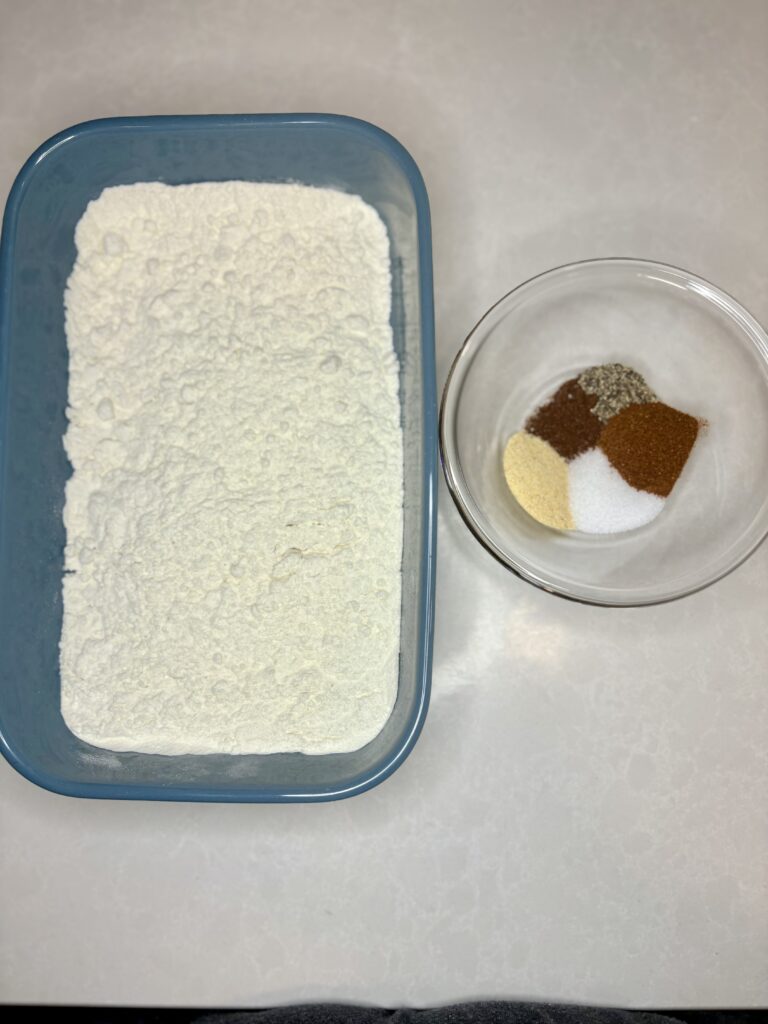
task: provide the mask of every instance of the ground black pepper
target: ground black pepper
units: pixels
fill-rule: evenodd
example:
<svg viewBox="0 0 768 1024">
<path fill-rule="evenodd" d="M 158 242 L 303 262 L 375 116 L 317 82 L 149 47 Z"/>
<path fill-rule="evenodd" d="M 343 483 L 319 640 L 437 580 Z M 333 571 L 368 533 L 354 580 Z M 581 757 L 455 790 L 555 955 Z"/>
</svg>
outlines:
<svg viewBox="0 0 768 1024">
<path fill-rule="evenodd" d="M 619 363 L 609 363 L 592 367 L 582 373 L 577 379 L 582 389 L 589 395 L 597 397 L 593 409 L 594 414 L 604 423 L 623 409 L 631 405 L 659 401 L 640 373 L 632 368 Z"/>
</svg>

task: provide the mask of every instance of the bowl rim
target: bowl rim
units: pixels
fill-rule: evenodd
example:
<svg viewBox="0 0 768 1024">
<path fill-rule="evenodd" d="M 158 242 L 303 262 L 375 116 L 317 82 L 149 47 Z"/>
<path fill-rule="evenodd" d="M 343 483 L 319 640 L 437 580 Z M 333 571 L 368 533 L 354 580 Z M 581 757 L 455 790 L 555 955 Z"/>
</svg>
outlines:
<svg viewBox="0 0 768 1024">
<path fill-rule="evenodd" d="M 205 128 L 235 128 L 242 131 L 280 125 L 311 126 L 356 134 L 386 152 L 405 177 L 414 197 L 418 243 L 417 263 L 423 411 L 421 421 L 423 512 L 419 526 L 423 555 L 419 571 L 421 598 L 418 604 L 417 683 L 413 706 L 396 741 L 371 767 L 336 786 L 300 784 L 269 790 L 255 783 L 247 789 L 194 783 L 171 788 L 158 783 L 78 782 L 53 774 L 30 761 L 17 750 L 0 714 L 0 753 L 26 780 L 54 793 L 81 798 L 239 803 L 290 803 L 335 801 L 363 793 L 384 781 L 404 762 L 419 739 L 430 702 L 435 608 L 438 455 L 432 243 L 429 199 L 424 179 L 412 155 L 396 137 L 369 121 L 347 115 L 328 113 L 289 113 L 203 114 L 175 114 L 105 117 L 80 122 L 57 132 L 36 148 L 19 169 L 6 200 L 0 235 L 0 501 L 5 477 L 8 400 L 7 344 L 11 271 L 19 209 L 30 181 L 51 152 L 85 137 L 109 131 L 176 132 Z M 4 544 L 3 517 L 0 513 L 0 552 Z"/>
<path fill-rule="evenodd" d="M 471 329 L 452 360 L 441 396 L 438 431 L 441 463 L 448 490 L 461 518 L 473 536 L 492 557 L 520 579 L 550 594 L 582 605 L 609 608 L 648 607 L 672 602 L 702 591 L 735 571 L 758 549 L 768 536 L 768 525 L 731 564 L 698 583 L 658 596 L 633 595 L 630 590 L 624 598 L 608 599 L 576 593 L 541 576 L 510 556 L 496 544 L 483 528 L 463 496 L 460 481 L 463 477 L 460 460 L 449 429 L 447 406 L 457 381 L 463 382 L 466 372 L 465 365 L 470 356 L 474 338 L 489 317 L 513 296 L 548 278 L 553 278 L 574 270 L 610 266 L 634 266 L 644 271 L 653 270 L 680 277 L 699 286 L 706 297 L 734 316 L 768 364 L 768 334 L 756 318 L 731 294 L 702 277 L 673 264 L 630 256 L 613 256 L 585 259 L 558 265 L 528 278 L 508 291 L 489 307 Z"/>
</svg>

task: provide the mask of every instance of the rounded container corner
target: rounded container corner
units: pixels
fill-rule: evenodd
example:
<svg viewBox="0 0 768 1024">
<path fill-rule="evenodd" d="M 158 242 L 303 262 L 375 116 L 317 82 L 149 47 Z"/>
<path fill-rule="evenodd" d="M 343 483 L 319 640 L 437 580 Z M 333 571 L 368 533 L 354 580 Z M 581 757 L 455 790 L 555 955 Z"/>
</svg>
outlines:
<svg viewBox="0 0 768 1024">
<path fill-rule="evenodd" d="M 164 784 L 105 776 L 76 778 L 77 771 L 50 772 L 44 759 L 37 765 L 19 753 L 14 720 L 0 721 L 0 750 L 11 767 L 29 782 L 55 795 L 92 799 L 154 800 L 193 802 L 294 803 L 336 801 L 365 793 L 387 780 L 410 755 L 424 725 L 430 698 L 434 615 L 438 454 L 430 210 L 426 184 L 413 156 L 397 138 L 371 122 L 345 115 L 315 114 L 209 115 L 98 118 L 76 123 L 50 136 L 32 152 L 17 172 L 5 204 L 0 245 L 0 308 L 0 346 L 0 390 L 10 386 L 10 374 L 6 372 L 12 330 L 11 285 L 13 262 L 26 215 L 23 195 L 38 173 L 54 166 L 46 157 L 85 136 L 126 131 L 152 133 L 218 127 L 240 131 L 251 127 L 311 124 L 334 127 L 359 136 L 362 144 L 377 148 L 403 177 L 404 192 L 412 191 L 417 243 L 413 264 L 418 270 L 418 299 L 412 322 L 420 327 L 418 345 L 422 367 L 420 433 L 422 464 L 420 472 L 423 508 L 413 534 L 420 550 L 418 613 L 419 630 L 413 703 L 404 728 L 369 768 L 322 784 L 281 784 L 268 788 L 255 777 L 248 786 L 196 784 Z M 4 485 L 10 445 L 5 443 L 5 422 L 9 404 L 0 398 L 0 485 Z M 12 548 L 11 527 L 0 514 L 0 551 Z M 18 676 L 17 685 L 22 687 L 24 676 Z"/>
</svg>

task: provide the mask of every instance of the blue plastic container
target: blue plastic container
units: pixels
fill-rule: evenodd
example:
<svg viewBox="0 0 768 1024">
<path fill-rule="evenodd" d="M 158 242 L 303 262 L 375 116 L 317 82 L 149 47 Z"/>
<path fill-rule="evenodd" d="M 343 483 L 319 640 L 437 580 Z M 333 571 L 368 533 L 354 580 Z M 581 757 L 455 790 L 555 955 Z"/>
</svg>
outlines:
<svg viewBox="0 0 768 1024">
<path fill-rule="evenodd" d="M 259 116 L 189 116 L 111 119 L 84 123 L 56 135 L 32 155 L 18 175 L 6 207 L 0 251 L 0 747 L 11 764 L 34 783 L 63 794 L 107 798 L 269 802 L 331 800 L 359 793 L 383 780 L 403 761 L 417 739 L 427 711 L 430 683 L 434 590 L 436 482 L 436 412 L 429 205 L 422 178 L 411 157 L 395 139 L 370 124 L 350 118 L 321 115 Z M 399 689 L 393 715 L 379 736 L 357 752 L 334 755 L 187 755 L 174 757 L 106 751 L 83 742 L 69 731 L 61 716 L 58 653 L 62 614 L 61 586 L 65 537 L 62 519 L 65 482 L 71 471 L 63 449 L 68 361 L 63 322 L 63 291 L 75 257 L 74 229 L 88 202 L 110 185 L 156 180 L 171 184 L 232 179 L 266 181 L 295 181 L 357 193 L 378 210 L 390 234 L 393 278 L 392 326 L 401 366 L 401 397 L 405 444 L 405 520 Z"/>
</svg>

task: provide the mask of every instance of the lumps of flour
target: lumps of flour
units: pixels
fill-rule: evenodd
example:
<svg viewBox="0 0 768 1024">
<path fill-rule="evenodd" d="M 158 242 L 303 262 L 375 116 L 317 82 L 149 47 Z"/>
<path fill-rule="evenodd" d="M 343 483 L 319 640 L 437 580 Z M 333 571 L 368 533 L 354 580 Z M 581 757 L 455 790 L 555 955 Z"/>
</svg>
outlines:
<svg viewBox="0 0 768 1024">
<path fill-rule="evenodd" d="M 359 197 L 297 185 L 228 182 L 175 186 L 151 183 L 109 188 L 89 205 L 76 230 L 77 258 L 65 296 L 69 367 L 69 424 L 64 443 L 74 471 L 66 489 L 64 608 L 60 655 L 63 715 L 73 732 L 99 747 L 160 753 L 337 752 L 357 749 L 378 734 L 391 712 L 398 685 L 402 535 L 402 440 L 397 367 L 389 321 L 391 292 L 387 233 L 377 213 Z"/>
</svg>

